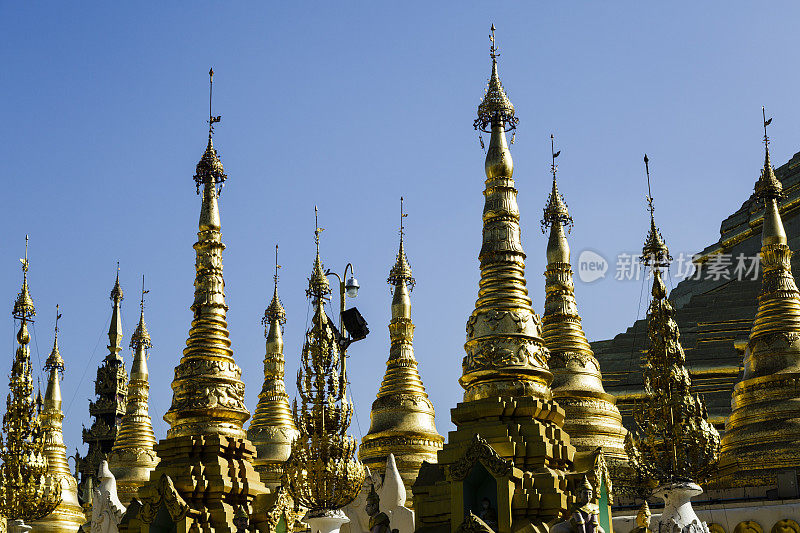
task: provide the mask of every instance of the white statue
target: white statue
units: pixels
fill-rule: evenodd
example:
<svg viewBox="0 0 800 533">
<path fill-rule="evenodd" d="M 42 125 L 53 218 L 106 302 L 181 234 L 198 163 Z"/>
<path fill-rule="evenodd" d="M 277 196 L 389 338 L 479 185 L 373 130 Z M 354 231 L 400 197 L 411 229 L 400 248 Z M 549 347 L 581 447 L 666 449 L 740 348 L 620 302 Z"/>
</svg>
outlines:
<svg viewBox="0 0 800 533">
<path fill-rule="evenodd" d="M 413 511 L 405 507 L 407 496 L 405 485 L 397 468 L 395 459 L 393 454 L 389 454 L 387 458 L 386 468 L 381 489 L 379 490 L 380 502 L 380 509 L 388 515 L 392 529 L 398 531 L 398 533 L 413 533 L 415 530 L 415 515 Z"/>
<path fill-rule="evenodd" d="M 350 519 L 349 523 L 343 525 L 341 529 L 341 533 L 369 533 L 369 515 L 365 512 L 366 499 L 373 486 L 373 478 L 379 478 L 379 476 L 373 476 L 368 467 L 365 466 L 366 475 L 362 489 L 354 501 L 343 508 L 344 513 Z M 374 488 L 379 489 L 379 485 L 376 484 Z"/>
<path fill-rule="evenodd" d="M 99 484 L 97 488 L 93 490 L 91 530 L 92 533 L 118 533 L 118 526 L 126 509 L 122 504 L 118 498 L 115 478 L 109 469 L 107 461 L 103 460 L 100 465 L 98 471 Z"/>
</svg>

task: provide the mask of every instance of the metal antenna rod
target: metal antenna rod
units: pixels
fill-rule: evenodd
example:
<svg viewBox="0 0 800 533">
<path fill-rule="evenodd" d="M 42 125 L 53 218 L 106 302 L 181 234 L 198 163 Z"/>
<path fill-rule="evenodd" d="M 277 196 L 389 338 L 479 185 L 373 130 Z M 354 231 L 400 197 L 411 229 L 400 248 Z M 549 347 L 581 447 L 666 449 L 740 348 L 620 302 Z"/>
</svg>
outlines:
<svg viewBox="0 0 800 533">
<path fill-rule="evenodd" d="M 651 193 L 651 189 L 649 169 L 649 159 L 646 153 L 644 156 L 644 161 L 646 168 L 647 181 L 648 191 L 647 202 L 648 200 L 648 208 L 651 214 L 651 216 L 654 211 L 653 198 Z"/>
</svg>

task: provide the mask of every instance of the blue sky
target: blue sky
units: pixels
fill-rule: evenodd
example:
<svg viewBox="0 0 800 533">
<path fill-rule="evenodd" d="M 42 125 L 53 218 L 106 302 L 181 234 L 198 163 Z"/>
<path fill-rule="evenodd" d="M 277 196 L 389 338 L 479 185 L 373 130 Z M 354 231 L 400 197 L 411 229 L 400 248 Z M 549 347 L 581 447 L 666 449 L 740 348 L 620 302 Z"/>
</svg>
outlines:
<svg viewBox="0 0 800 533">
<path fill-rule="evenodd" d="M 129 338 L 138 317 L 138 292 L 142 272 L 148 277 L 147 323 L 153 339 L 151 412 L 158 438 L 164 438 L 171 380 L 189 329 L 198 205 L 192 175 L 205 146 L 209 66 L 215 69 L 214 113 L 224 116 L 214 139 L 229 177 L 221 201 L 230 332 L 252 412 L 261 383 L 264 342 L 260 319 L 271 295 L 274 244 L 281 246 L 280 293 L 288 314 L 286 329 L 287 385 L 291 396 L 309 308 L 304 293 L 314 254 L 314 204 L 320 208 L 323 261 L 338 272 L 352 261 L 363 290 L 354 302 L 370 324 L 372 335 L 350 348 L 350 381 L 359 416 L 351 432 L 358 437 L 368 430 L 369 409 L 384 371 L 388 348 L 389 291 L 385 280 L 397 250 L 400 195 L 406 198 L 407 251 L 418 285 L 412 296 L 416 354 L 443 433 L 452 428 L 448 412 L 462 397 L 458 383 L 466 323 L 477 295 L 484 157 L 471 124 L 489 72 L 488 27 L 496 24 L 501 78 L 521 120 L 513 148 L 529 286 L 536 311 L 542 312 L 546 239 L 538 224 L 550 185 L 549 134 L 557 135 L 560 186 L 576 222 L 570 240 L 574 256 L 588 248 L 610 257 L 640 250 L 647 228 L 642 153 L 650 154 L 657 221 L 674 254 L 692 253 L 717 240 L 719 224 L 749 196 L 762 161 L 760 105 L 776 118 L 771 128 L 773 161 L 780 165 L 800 149 L 796 24 L 800 10 L 796 3 L 493 2 L 259 3 L 178 2 L 126 5 L 107 3 L 4 2 L 0 7 L 4 28 L 0 56 L 3 127 L 0 131 L 3 191 L 0 302 L 8 307 L 0 332 L 7 340 L 6 372 L 10 369 L 15 333 L 10 311 L 21 281 L 19 265 L 26 233 L 30 234 L 30 287 L 38 310 L 32 357 L 38 366 L 50 352 L 55 303 L 62 304 L 60 347 L 68 367 L 63 381 L 68 449 L 80 447 L 80 426 L 87 423 L 96 367 L 104 356 L 116 260 L 121 261 L 126 364 L 130 366 Z M 613 264 L 605 279 L 577 286 L 578 305 L 590 340 L 610 338 L 644 314 L 646 299 L 638 306 L 642 282 L 613 280 Z"/>
</svg>

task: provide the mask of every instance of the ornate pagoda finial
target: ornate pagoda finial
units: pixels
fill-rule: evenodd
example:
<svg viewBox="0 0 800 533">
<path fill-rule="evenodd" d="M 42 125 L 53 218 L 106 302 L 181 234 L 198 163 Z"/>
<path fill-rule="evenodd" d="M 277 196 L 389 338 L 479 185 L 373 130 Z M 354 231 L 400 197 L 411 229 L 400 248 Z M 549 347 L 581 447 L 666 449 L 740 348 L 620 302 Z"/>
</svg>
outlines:
<svg viewBox="0 0 800 533">
<path fill-rule="evenodd" d="M 769 149 L 769 138 L 767 134 L 767 127 L 772 123 L 772 118 L 766 119 L 765 109 L 762 105 L 762 116 L 764 127 L 764 136 L 763 140 L 765 147 L 765 158 L 764 165 L 759 179 L 754 188 L 756 196 L 763 199 L 768 199 L 772 198 L 779 199 L 783 196 L 781 183 L 776 177 L 771 163 Z"/>
<path fill-rule="evenodd" d="M 278 262 L 278 246 L 276 243 L 275 250 L 275 272 L 273 277 L 274 281 L 274 291 L 272 300 L 267 308 L 266 308 L 262 323 L 265 327 L 265 335 L 266 335 L 270 325 L 273 321 L 277 321 L 281 327 L 286 321 L 286 313 L 281 303 L 278 293 L 278 281 L 279 277 L 278 272 L 281 266 Z"/>
<path fill-rule="evenodd" d="M 392 292 L 401 284 L 405 284 L 411 293 L 415 284 L 415 279 L 413 278 L 411 268 L 408 262 L 404 248 L 404 219 L 409 215 L 404 212 L 403 199 L 401 195 L 400 202 L 400 231 L 399 229 L 400 241 L 399 248 L 395 265 L 391 269 L 387 281 Z"/>
<path fill-rule="evenodd" d="M 650 215 L 650 228 L 645 241 L 640 259 L 643 264 L 652 268 L 658 268 L 668 266 L 672 259 L 667 246 L 660 232 L 656 226 L 654 219 L 654 200 L 651 193 L 649 166 L 649 158 L 645 153 L 644 160 L 646 171 L 648 190 L 648 194 L 646 198 Z"/>
<path fill-rule="evenodd" d="M 29 267 L 28 254 L 28 244 L 29 238 L 26 234 L 25 241 L 25 257 L 20 259 L 22 265 L 23 277 L 22 287 L 15 301 L 13 309 L 13 317 L 22 320 L 34 321 L 32 319 L 35 315 L 35 308 L 31 297 L 29 291 L 27 280 L 27 275 Z"/>
<path fill-rule="evenodd" d="M 495 28 L 492 24 L 490 39 L 490 56 L 492 60 L 492 71 L 488 83 L 488 87 L 478 107 L 478 114 L 473 124 L 474 129 L 491 134 L 491 126 L 496 123 L 506 131 L 515 130 L 519 120 L 515 115 L 514 107 L 508 98 L 504 90 L 498 74 L 497 59 L 499 52 L 495 40 Z"/>
<path fill-rule="evenodd" d="M 212 190 L 215 185 L 219 185 L 215 192 L 218 197 L 227 178 L 223 166 L 213 145 L 212 136 L 214 132 L 213 124 L 217 123 L 221 121 L 221 115 L 213 116 L 212 111 L 213 71 L 213 67 L 209 72 L 210 81 L 209 100 L 209 123 L 208 143 L 206 149 L 201 159 L 196 168 L 196 173 L 193 177 L 196 183 L 197 194 L 200 194 L 201 185 L 208 184 Z"/>
<path fill-rule="evenodd" d="M 144 320 L 145 297 L 150 291 L 145 289 L 145 277 L 143 273 L 142 278 L 142 285 L 140 307 L 140 319 L 135 331 L 131 338 L 130 347 L 135 350 L 141 347 L 148 349 L 152 347 L 151 339 Z"/>
<path fill-rule="evenodd" d="M 567 206 L 562 195 L 558 191 L 556 175 L 557 171 L 556 158 L 560 155 L 561 150 L 556 152 L 554 148 L 554 135 L 551 133 L 551 155 L 552 159 L 551 168 L 551 172 L 553 177 L 552 190 L 543 211 L 543 217 L 541 221 L 542 232 L 545 233 L 548 227 L 559 224 L 567 229 L 568 234 L 574 225 L 573 220 L 568 211 Z"/>
<path fill-rule="evenodd" d="M 318 209 L 315 205 L 315 227 L 314 236 L 315 234 L 316 255 L 311 275 L 309 279 L 309 287 L 307 291 L 307 297 L 311 297 L 316 306 L 318 300 L 324 303 L 331 291 L 325 272 L 324 266 L 320 258 L 320 252 L 319 248 L 320 240 L 320 236 L 325 229 L 319 226 L 318 219 Z"/>
<path fill-rule="evenodd" d="M 56 316 L 54 330 L 54 344 L 50 355 L 46 361 L 44 368 L 47 371 L 56 371 L 63 376 L 63 372 L 65 369 L 64 361 L 60 353 L 58 345 L 58 321 L 62 316 L 59 312 L 59 306 L 57 303 L 56 308 Z"/>
</svg>

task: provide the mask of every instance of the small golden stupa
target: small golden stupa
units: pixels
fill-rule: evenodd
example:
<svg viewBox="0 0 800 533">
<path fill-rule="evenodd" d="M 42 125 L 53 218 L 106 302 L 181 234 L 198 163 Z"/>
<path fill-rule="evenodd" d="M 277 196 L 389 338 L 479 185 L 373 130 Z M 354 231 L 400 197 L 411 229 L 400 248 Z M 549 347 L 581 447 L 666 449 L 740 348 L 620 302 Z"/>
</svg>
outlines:
<svg viewBox="0 0 800 533">
<path fill-rule="evenodd" d="M 86 521 L 82 507 L 78 500 L 77 481 L 69 469 L 64 441 L 62 424 L 64 418 L 60 383 L 65 369 L 65 364 L 58 347 L 58 321 L 61 316 L 58 311 L 59 306 L 57 305 L 53 348 L 43 368 L 48 372 L 48 381 L 40 415 L 41 425 L 44 441 L 44 453 L 48 463 L 48 473 L 59 480 L 61 485 L 61 502 L 53 512 L 44 518 L 35 522 L 34 526 L 37 532 L 76 532 Z"/>
<path fill-rule="evenodd" d="M 627 462 L 627 456 L 624 450 L 625 430 L 622 426 L 622 418 L 615 404 L 615 398 L 604 390 L 599 363 L 595 357 L 583 331 L 575 297 L 573 275 L 570 259 L 570 250 L 565 231 L 571 230 L 573 221 L 557 185 L 557 170 L 556 159 L 560 152 L 555 152 L 551 134 L 552 174 L 552 189 L 546 205 L 541 223 L 543 232 L 550 228 L 547 250 L 547 261 L 545 290 L 546 294 L 542 324 L 542 337 L 550 352 L 549 368 L 553 373 L 553 381 L 551 385 L 553 396 L 566 413 L 564 428 L 570 436 L 570 441 L 579 452 L 592 452 L 602 446 L 605 458 L 611 462 Z"/>
<path fill-rule="evenodd" d="M 391 268 L 387 282 L 392 286 L 391 320 L 389 324 L 390 338 L 390 351 L 385 374 L 371 409 L 371 425 L 359 448 L 359 458 L 373 474 L 385 472 L 388 454 L 393 453 L 400 474 L 406 487 L 408 504 L 412 503 L 412 487 L 423 461 L 434 463 L 445 439 L 436 431 L 434 406 L 429 399 L 419 374 L 413 346 L 413 335 L 415 327 L 411 318 L 411 307 L 410 294 L 415 284 L 404 248 L 404 214 L 401 199 L 400 243 L 395 265 Z"/>
<path fill-rule="evenodd" d="M 126 507 L 137 494 L 139 489 L 149 480 L 150 473 L 158 463 L 154 447 L 156 443 L 148 407 L 149 393 L 149 373 L 147 363 L 152 342 L 144 320 L 144 295 L 150 291 L 145 291 L 143 278 L 140 319 L 131 339 L 130 346 L 134 352 L 126 402 L 126 409 L 112 450 L 108 457 L 109 468 L 116 478 L 119 499 Z"/>
<path fill-rule="evenodd" d="M 761 257 L 763 276 L 757 311 L 744 353 L 744 375 L 734 388 L 732 398 L 732 412 L 726 423 L 720 461 L 720 479 L 714 484 L 720 488 L 737 487 L 768 487 L 778 485 L 778 477 L 783 471 L 796 480 L 796 469 L 800 468 L 800 421 L 798 417 L 800 370 L 800 294 L 793 276 L 790 262 L 791 254 L 777 201 L 783 196 L 782 184 L 776 177 L 770 160 L 769 143 L 766 128 L 770 121 L 764 119 L 765 160 L 761 175 L 755 186 L 755 195 L 764 200 L 765 210 L 763 218 Z"/>
<path fill-rule="evenodd" d="M 283 325 L 286 321 L 286 314 L 278 295 L 278 248 L 276 244 L 276 268 L 274 278 L 274 292 L 272 300 L 266 310 L 262 321 L 265 327 L 266 349 L 264 360 L 264 379 L 258 402 L 251 422 L 247 432 L 248 437 L 256 448 L 255 469 L 260 474 L 262 482 L 272 490 L 280 486 L 285 464 L 290 455 L 292 442 L 298 433 L 293 420 L 285 384 L 285 366 L 283 332 Z"/>
</svg>

